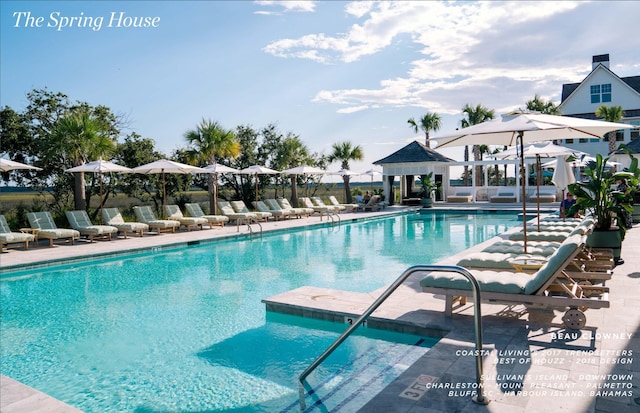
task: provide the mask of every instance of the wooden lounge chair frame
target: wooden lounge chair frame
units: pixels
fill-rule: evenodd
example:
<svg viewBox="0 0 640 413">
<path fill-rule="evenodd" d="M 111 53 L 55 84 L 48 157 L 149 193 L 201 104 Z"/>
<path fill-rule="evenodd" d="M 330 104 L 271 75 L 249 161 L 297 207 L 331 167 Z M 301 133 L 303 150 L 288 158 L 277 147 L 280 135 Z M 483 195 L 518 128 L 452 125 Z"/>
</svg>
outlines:
<svg viewBox="0 0 640 413">
<path fill-rule="evenodd" d="M 199 203 L 186 203 L 185 208 L 189 216 L 194 217 L 203 218 L 208 220 L 210 228 L 214 225 L 219 225 L 220 227 L 224 227 L 225 222 L 229 222 L 229 217 L 222 215 L 209 215 L 205 214 L 201 207 Z"/>
<path fill-rule="evenodd" d="M 104 238 L 108 240 L 112 240 L 112 234 L 117 234 L 119 228 L 109 225 L 94 225 L 90 220 L 89 216 L 85 210 L 77 210 L 75 211 L 66 211 L 65 214 L 71 227 L 79 232 L 81 236 L 86 236 L 91 243 L 94 242 L 94 238 Z"/>
<path fill-rule="evenodd" d="M 125 222 L 118 208 L 103 208 L 102 211 L 103 223 L 116 227 L 126 240 L 128 232 L 131 232 L 137 234 L 142 237 L 144 233 L 149 230 L 149 226 L 145 223 L 139 222 Z"/>
<path fill-rule="evenodd" d="M 609 307 L 608 295 L 609 291 L 608 287 L 578 281 L 570 276 L 565 269 L 574 256 L 570 252 L 573 247 L 569 244 L 564 244 L 535 274 L 471 271 L 480 284 L 482 300 L 487 302 L 510 305 L 517 304 L 549 308 L 568 309 L 562 319 L 568 329 L 579 329 L 585 326 L 586 318 L 583 312 L 590 308 L 595 309 Z M 471 285 L 467 282 L 464 288 L 450 288 L 432 285 L 449 283 L 447 279 L 443 279 L 438 276 L 429 275 L 420 282 L 423 292 L 445 295 L 445 314 L 451 318 L 456 302 L 464 306 L 467 297 L 472 297 Z M 484 282 L 491 282 L 491 276 L 495 279 L 496 275 L 507 277 L 512 276 L 524 283 L 523 293 L 512 293 L 488 291 L 483 290 Z M 536 287 L 542 284 L 532 292 L 526 293 L 527 289 Z M 461 284 L 457 281 L 449 281 L 453 283 Z"/>
<path fill-rule="evenodd" d="M 174 220 L 167 220 L 157 219 L 150 206 L 134 206 L 133 209 L 136 216 L 138 220 L 148 225 L 150 229 L 155 229 L 158 234 L 159 234 L 163 231 L 175 233 L 177 227 L 179 227 L 180 223 Z"/>
<path fill-rule="evenodd" d="M 49 211 L 44 211 L 40 212 L 27 212 L 27 218 L 30 224 L 31 228 L 37 230 L 37 238 L 44 238 L 49 240 L 49 246 L 53 248 L 53 241 L 59 239 L 68 240 L 73 246 L 75 239 L 79 238 L 80 234 L 77 230 L 64 228 L 58 228 Z"/>
<path fill-rule="evenodd" d="M 208 220 L 204 218 L 192 217 L 185 217 L 180 209 L 178 205 L 165 205 L 165 212 L 167 219 L 172 220 L 178 221 L 180 224 L 180 226 L 186 226 L 188 233 L 192 227 L 198 228 L 201 230 L 203 229 L 203 225 L 209 225 L 209 229 L 211 227 Z"/>
<path fill-rule="evenodd" d="M 35 239 L 34 235 L 29 233 L 19 232 L 12 232 L 8 224 L 4 215 L 0 215 L 0 251 L 3 251 L 6 246 L 7 248 L 9 244 L 22 244 L 24 249 L 24 250 L 28 250 L 29 242 L 34 241 Z"/>
</svg>

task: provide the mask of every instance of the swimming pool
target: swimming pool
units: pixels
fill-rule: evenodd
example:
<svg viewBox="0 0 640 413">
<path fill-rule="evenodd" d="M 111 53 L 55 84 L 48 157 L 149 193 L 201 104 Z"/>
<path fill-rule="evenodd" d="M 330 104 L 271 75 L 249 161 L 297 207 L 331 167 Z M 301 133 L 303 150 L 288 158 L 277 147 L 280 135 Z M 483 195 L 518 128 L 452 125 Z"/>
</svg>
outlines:
<svg viewBox="0 0 640 413">
<path fill-rule="evenodd" d="M 205 243 L 200 245 L 4 275 L 0 283 L 2 352 L 1 372 L 87 412 L 187 412 L 232 409 L 236 411 L 294 411 L 297 398 L 296 376 L 346 328 L 342 325 L 267 313 L 259 300 L 304 285 L 368 292 L 389 284 L 409 265 L 435 262 L 519 224 L 515 214 L 435 214 L 412 214 L 315 229 L 266 234 L 261 238 Z M 351 338 L 312 375 L 330 393 L 339 391 L 349 375 L 341 370 L 346 363 L 352 373 L 378 366 L 374 379 L 365 373 L 358 396 L 365 399 L 423 354 L 434 341 L 425 338 L 370 330 Z"/>
</svg>

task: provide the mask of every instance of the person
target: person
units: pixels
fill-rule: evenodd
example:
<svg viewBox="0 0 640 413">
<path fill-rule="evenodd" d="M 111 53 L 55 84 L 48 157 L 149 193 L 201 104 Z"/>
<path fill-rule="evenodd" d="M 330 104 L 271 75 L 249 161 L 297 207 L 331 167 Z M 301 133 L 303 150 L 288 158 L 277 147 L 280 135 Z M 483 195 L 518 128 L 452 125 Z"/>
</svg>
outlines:
<svg viewBox="0 0 640 413">
<path fill-rule="evenodd" d="M 628 196 L 631 192 L 630 189 L 631 189 L 627 183 L 626 179 L 620 179 L 616 181 L 617 186 L 615 190 L 625 195 L 625 199 L 621 201 L 624 203 L 632 201 Z M 627 229 L 631 228 L 633 226 L 633 222 L 631 214 L 627 211 L 625 209 L 622 213 L 623 219 L 624 224 Z"/>
<path fill-rule="evenodd" d="M 569 209 L 577 202 L 574 198 L 572 193 L 568 192 L 565 199 L 561 202 L 560 207 L 560 218 L 571 218 L 578 217 L 577 211 L 569 212 Z"/>
<path fill-rule="evenodd" d="M 371 197 L 369 190 L 368 192 L 367 190 L 363 198 L 363 203 L 368 203 Z"/>
</svg>

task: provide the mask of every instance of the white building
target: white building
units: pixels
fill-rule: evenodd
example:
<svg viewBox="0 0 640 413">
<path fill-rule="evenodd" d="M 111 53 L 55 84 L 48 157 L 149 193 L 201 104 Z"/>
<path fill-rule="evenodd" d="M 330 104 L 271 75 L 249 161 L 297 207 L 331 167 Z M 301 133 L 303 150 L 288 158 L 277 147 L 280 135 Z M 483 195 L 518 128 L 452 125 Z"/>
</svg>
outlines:
<svg viewBox="0 0 640 413">
<path fill-rule="evenodd" d="M 610 68 L 609 54 L 593 56 L 591 72 L 581 83 L 563 84 L 561 101 L 559 108 L 563 115 L 591 119 L 598 119 L 595 115 L 597 108 L 602 105 L 613 106 L 617 105 L 623 107 L 623 116 L 622 123 L 640 126 L 640 76 L 618 77 Z M 608 142 L 600 139 L 567 139 L 555 142 L 560 145 L 570 147 L 594 155 L 599 153 L 605 156 L 609 153 Z M 618 131 L 616 138 L 617 142 L 616 147 L 623 143 L 628 143 L 632 140 L 640 138 L 640 129 Z"/>
</svg>

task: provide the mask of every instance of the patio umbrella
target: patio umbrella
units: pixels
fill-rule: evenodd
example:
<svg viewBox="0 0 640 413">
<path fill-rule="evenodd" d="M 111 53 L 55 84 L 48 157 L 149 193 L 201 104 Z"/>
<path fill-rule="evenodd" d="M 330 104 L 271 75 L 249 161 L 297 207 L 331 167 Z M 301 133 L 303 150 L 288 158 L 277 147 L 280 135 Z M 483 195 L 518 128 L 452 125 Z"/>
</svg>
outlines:
<svg viewBox="0 0 640 413">
<path fill-rule="evenodd" d="M 568 156 L 561 156 L 556 161 L 556 165 L 552 179 L 553 184 L 560 189 L 562 194 L 562 202 L 565 196 L 565 192 L 569 184 L 576 182 L 572 167 L 572 163 L 567 161 Z"/>
<path fill-rule="evenodd" d="M 524 145 L 522 153 L 523 158 L 536 157 L 536 170 L 535 174 L 537 191 L 537 216 L 538 232 L 540 229 L 540 195 L 541 165 L 541 158 L 548 158 L 573 155 L 574 157 L 580 155 L 585 155 L 585 153 L 577 150 L 553 144 L 552 142 L 548 142 L 544 143 L 536 143 Z M 504 159 L 509 158 L 516 158 L 518 155 L 518 147 L 513 147 L 497 154 L 496 157 Z M 524 183 L 523 185 L 523 195 L 524 193 Z"/>
<path fill-rule="evenodd" d="M 113 163 L 112 162 L 99 159 L 99 160 L 90 162 L 71 168 L 65 170 L 65 172 L 76 173 L 78 172 L 99 173 L 99 183 L 100 211 L 102 211 L 103 202 L 102 199 L 103 194 L 102 183 L 102 174 L 106 172 L 114 172 L 129 173 L 133 172 L 130 168 Z M 102 223 L 102 215 L 100 212 L 100 222 Z"/>
<path fill-rule="evenodd" d="M 563 116 L 541 114 L 536 112 L 525 112 L 517 111 L 504 115 L 499 118 L 461 129 L 453 133 L 436 136 L 431 140 L 437 143 L 437 148 L 481 144 L 488 145 L 511 146 L 518 144 L 518 156 L 521 161 L 523 220 L 524 252 L 527 252 L 525 179 L 524 172 L 524 144 L 557 139 L 597 138 L 601 139 L 607 132 L 633 127 L 630 125 Z"/>
<path fill-rule="evenodd" d="M 7 172 L 15 170 L 30 170 L 41 171 L 42 169 L 37 167 L 18 162 L 0 158 L 0 172 Z"/>
<path fill-rule="evenodd" d="M 361 175 L 370 176 L 371 178 L 371 187 L 373 190 L 373 182 L 374 176 L 382 176 L 382 173 L 379 171 L 372 169 L 366 171 L 365 172 L 360 174 Z"/>
<path fill-rule="evenodd" d="M 199 173 L 208 173 L 205 169 L 169 160 L 165 159 L 161 159 L 150 163 L 133 168 L 132 171 L 136 173 L 145 174 L 154 174 L 158 173 L 162 174 L 163 200 L 163 209 L 162 214 L 164 214 L 164 207 L 166 203 L 165 177 L 165 173 L 176 173 L 180 174 Z"/>
<path fill-rule="evenodd" d="M 239 170 L 221 164 L 215 163 L 202 168 L 208 172 L 205 173 L 213 174 L 214 184 L 214 215 L 217 215 L 217 205 L 218 183 L 218 173 L 239 173 Z"/>
<path fill-rule="evenodd" d="M 327 173 L 327 171 L 316 167 L 306 165 L 302 165 L 297 167 L 292 168 L 281 171 L 282 174 L 293 175 L 301 175 L 305 176 L 312 175 L 322 175 Z M 308 190 L 308 183 L 305 179 L 305 196 L 307 196 Z"/>
<path fill-rule="evenodd" d="M 257 165 L 253 165 L 243 169 L 238 172 L 241 174 L 255 175 L 255 200 L 258 201 L 258 174 L 267 174 L 271 175 L 275 174 L 279 174 L 280 172 L 263 166 Z"/>
</svg>

